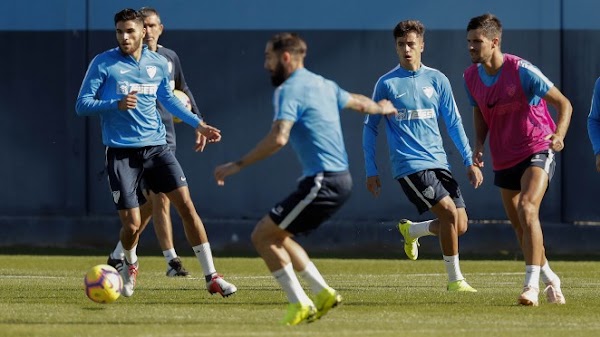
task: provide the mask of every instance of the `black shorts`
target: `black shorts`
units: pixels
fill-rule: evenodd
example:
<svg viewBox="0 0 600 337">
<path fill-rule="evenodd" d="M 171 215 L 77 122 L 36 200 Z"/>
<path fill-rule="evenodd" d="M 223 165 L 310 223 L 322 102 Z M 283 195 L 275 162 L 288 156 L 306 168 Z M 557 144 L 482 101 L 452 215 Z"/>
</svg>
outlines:
<svg viewBox="0 0 600 337">
<path fill-rule="evenodd" d="M 518 191 L 521 191 L 521 179 L 526 169 L 530 167 L 541 167 L 548 175 L 548 182 L 550 182 L 554 174 L 556 162 L 555 161 L 555 155 L 554 151 L 549 149 L 549 150 L 542 151 L 534 154 L 518 164 L 510 168 L 501 170 L 495 171 L 494 184 L 495 185 L 501 188 Z"/>
<path fill-rule="evenodd" d="M 398 179 L 399 182 L 408 199 L 416 206 L 419 213 L 423 214 L 435 205 L 446 196 L 450 196 L 453 200 L 457 208 L 465 208 L 465 203 L 458 185 L 449 171 L 444 169 L 429 169 L 414 173 Z"/>
<path fill-rule="evenodd" d="M 147 201 L 140 186 L 142 178 L 146 187 L 156 193 L 168 193 L 182 186 L 187 186 L 186 178 L 180 165 L 168 145 L 160 145 L 138 148 L 106 148 L 106 165 L 108 173 L 109 183 L 112 192 L 113 200 L 118 210 L 135 208 Z"/>
<path fill-rule="evenodd" d="M 325 221 L 331 217 L 349 198 L 352 186 L 352 179 L 348 170 L 341 172 L 328 172 L 320 173 L 314 176 L 306 177 L 300 181 L 296 190 L 282 201 L 276 204 L 271 210 L 269 214 L 270 218 L 281 228 L 293 234 L 307 234 L 318 227 Z"/>
</svg>

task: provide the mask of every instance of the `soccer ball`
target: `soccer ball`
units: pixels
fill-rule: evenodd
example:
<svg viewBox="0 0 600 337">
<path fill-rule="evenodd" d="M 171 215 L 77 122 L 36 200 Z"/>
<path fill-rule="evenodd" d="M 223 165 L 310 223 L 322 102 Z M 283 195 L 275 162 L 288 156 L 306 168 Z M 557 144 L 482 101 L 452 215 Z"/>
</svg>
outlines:
<svg viewBox="0 0 600 337">
<path fill-rule="evenodd" d="M 116 269 L 108 265 L 103 264 L 92 267 L 86 274 L 84 280 L 84 284 L 87 297 L 93 301 L 99 303 L 111 303 L 117 300 L 120 296 L 123 283 L 120 275 Z"/>
<path fill-rule="evenodd" d="M 191 110 L 192 107 L 190 98 L 182 91 L 175 89 L 173 93 L 185 106 L 188 111 L 192 111 Z M 183 121 L 177 117 L 173 115 L 173 120 L 175 123 L 179 123 Z"/>
</svg>

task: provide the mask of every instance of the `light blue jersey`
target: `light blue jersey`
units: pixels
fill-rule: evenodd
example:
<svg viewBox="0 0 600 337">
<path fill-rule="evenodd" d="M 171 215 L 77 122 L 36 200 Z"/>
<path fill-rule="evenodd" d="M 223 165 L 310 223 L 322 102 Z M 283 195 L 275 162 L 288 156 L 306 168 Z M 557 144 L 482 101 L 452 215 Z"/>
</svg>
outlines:
<svg viewBox="0 0 600 337">
<path fill-rule="evenodd" d="M 454 99 L 450 83 L 446 76 L 437 70 L 423 65 L 416 71 L 408 71 L 398 65 L 378 80 L 373 93 L 373 100 L 389 99 L 398 110 L 398 115 L 366 115 L 363 130 L 363 146 L 367 178 L 379 175 L 375 159 L 376 138 L 378 134 L 378 125 L 381 119 L 385 119 L 385 124 L 393 177 L 397 179 L 413 173 L 428 169 L 450 169 L 439 128 L 438 118 L 442 117 L 451 138 L 462 156 L 464 165 L 472 165 L 472 152 L 462 124 L 462 120 Z"/>
<path fill-rule="evenodd" d="M 587 123 L 588 133 L 593 149 L 594 155 L 600 154 L 600 78 L 598 78 L 595 83 L 592 98 L 590 111 L 588 117 Z"/>
<path fill-rule="evenodd" d="M 111 49 L 96 56 L 90 64 L 80 90 L 76 104 L 77 114 L 83 116 L 100 115 L 103 142 L 107 147 L 126 148 L 135 148 L 166 144 L 166 132 L 156 105 L 157 98 L 165 108 L 183 121 L 196 128 L 201 121 L 198 116 L 188 111 L 182 103 L 173 94 L 169 83 L 170 79 L 167 61 L 163 56 L 151 51 L 144 45 L 139 62 L 129 55 L 123 54 L 119 48 Z M 118 110 L 118 102 L 131 91 L 137 91 L 137 108 L 124 111 Z"/>
<path fill-rule="evenodd" d="M 304 68 L 299 68 L 275 90 L 273 99 L 274 109 L 274 120 L 288 120 L 294 122 L 290 136 L 290 142 L 296 153 L 302 166 L 304 176 L 312 176 L 320 172 L 340 172 L 348 169 L 348 161 L 340 121 L 339 110 L 346 106 L 350 98 L 350 94 L 341 88 L 334 82 L 311 72 Z"/>
<path fill-rule="evenodd" d="M 530 105 L 534 105 L 537 106 L 541 100 L 554 85 L 536 66 L 525 60 L 521 59 L 518 64 L 519 74 L 521 85 Z M 489 87 L 496 83 L 502 72 L 502 68 L 495 75 L 488 75 L 482 65 L 478 63 L 478 73 L 481 80 L 487 87 Z M 478 106 L 464 83 L 465 87 L 470 104 L 475 107 Z"/>
</svg>

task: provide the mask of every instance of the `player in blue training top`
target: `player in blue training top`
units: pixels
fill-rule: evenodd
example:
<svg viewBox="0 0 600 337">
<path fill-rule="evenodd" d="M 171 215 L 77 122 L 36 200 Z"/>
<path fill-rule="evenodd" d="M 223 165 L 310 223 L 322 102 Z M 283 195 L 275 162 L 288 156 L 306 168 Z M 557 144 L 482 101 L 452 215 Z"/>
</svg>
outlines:
<svg viewBox="0 0 600 337">
<path fill-rule="evenodd" d="M 397 24 L 393 32 L 400 64 L 381 77 L 376 83 L 373 96 L 374 100 L 389 99 L 399 111 L 397 115 L 384 117 L 393 177 L 398 180 L 407 197 L 417 208 L 420 213 L 430 210 L 436 215 L 437 219 L 414 223 L 403 218 L 397 226 L 404 239 L 404 249 L 409 259 L 416 260 L 418 256 L 418 238 L 427 235 L 438 235 L 448 276 L 448 291 L 476 292 L 465 280 L 460 270 L 458 236 L 466 233 L 468 220 L 464 202 L 458 185 L 451 173 L 439 128 L 438 119 L 443 118 L 449 134 L 461 155 L 470 181 L 476 188 L 482 183 L 482 175 L 479 168 L 473 165 L 472 154 L 453 95 L 449 80 L 439 71 L 421 64 L 421 55 L 424 49 L 424 38 L 425 28 L 421 22 L 414 20 L 406 20 Z M 379 196 L 381 185 L 375 159 L 376 138 L 378 134 L 378 126 L 382 116 L 366 116 L 363 129 L 363 145 L 368 189 L 375 197 Z"/>
<path fill-rule="evenodd" d="M 273 101 L 275 113 L 271 131 L 254 148 L 239 160 L 222 165 L 215 169 L 215 177 L 219 185 L 223 185 L 225 177 L 239 172 L 242 168 L 273 155 L 290 141 L 302 165 L 303 175 L 296 190 L 273 207 L 270 212 L 259 221 L 252 234 L 252 242 L 274 277 L 286 293 L 290 303 L 282 324 L 295 325 L 320 318 L 341 301 L 341 295 L 327 284 L 302 247 L 292 237 L 298 234 L 307 234 L 333 215 L 349 197 L 352 183 L 341 129 L 339 111 L 344 107 L 371 114 L 397 112 L 387 99 L 376 103 L 364 96 L 346 92 L 335 83 L 305 69 L 304 62 L 307 48 L 306 43 L 295 33 L 281 33 L 272 37 L 266 45 L 264 66 L 271 74 L 271 82 L 276 88 Z M 313 302 L 303 290 L 294 270 L 304 278 L 315 295 Z"/>
<path fill-rule="evenodd" d="M 103 142 L 106 146 L 106 163 L 111 191 L 122 225 L 120 237 L 124 250 L 125 260 L 116 265 L 123 279 L 122 295 L 129 296 L 133 294 L 138 268 L 136 249 L 139 238 L 141 223 L 140 206 L 147 202 L 138 183 L 143 179 L 153 193 L 165 193 L 174 205 L 182 219 L 188 239 L 204 271 L 207 289 L 211 294 L 218 293 L 226 297 L 237 290 L 235 286 L 225 281 L 216 271 L 204 226 L 193 205 L 183 170 L 167 144 L 165 128 L 156 106 L 157 99 L 172 113 L 197 130 L 196 150 L 200 150 L 204 145 L 199 136 L 204 135 L 208 142 L 218 142 L 222 138 L 219 130 L 205 123 L 196 115 L 186 110 L 183 104 L 173 94 L 170 86 L 167 60 L 162 56 L 149 50 L 142 42 L 146 32 L 141 14 L 133 9 L 124 9 L 116 14 L 114 18 L 118 47 L 97 55 L 90 64 L 82 84 L 76 104 L 77 114 L 83 116 L 99 115 L 101 123 Z"/>
<path fill-rule="evenodd" d="M 600 78 L 598 78 L 595 83 L 592 97 L 591 106 L 587 122 L 588 134 L 593 148 L 593 152 L 595 156 L 595 166 L 597 171 L 600 172 Z"/>
<path fill-rule="evenodd" d="M 152 217 L 156 235 L 167 264 L 167 270 L 166 275 L 172 277 L 179 276 L 184 277 L 190 275 L 184 267 L 174 248 L 172 225 L 170 211 L 170 201 L 164 193 L 154 193 L 148 190 L 150 202 L 145 203 L 140 209 L 142 225 L 139 232 L 143 232 Z M 191 92 L 186 82 L 178 55 L 172 50 L 159 45 L 158 41 L 163 31 L 164 27 L 161 22 L 160 15 L 156 9 L 148 7 L 143 7 L 139 11 L 143 18 L 146 31 L 144 41 L 147 45 L 149 50 L 154 51 L 166 58 L 168 63 L 169 79 L 171 89 L 181 90 L 189 97 L 193 112 L 202 118 Z M 173 115 L 166 110 L 161 103 L 157 101 L 157 107 L 166 130 L 166 141 L 174 154 L 176 151 L 176 140 Z M 119 242 L 107 261 L 109 265 L 115 266 L 124 259 L 122 243 Z M 200 140 L 202 145 L 198 148 L 202 151 L 207 137 L 201 136 Z M 142 186 L 147 185 L 142 182 Z"/>
</svg>

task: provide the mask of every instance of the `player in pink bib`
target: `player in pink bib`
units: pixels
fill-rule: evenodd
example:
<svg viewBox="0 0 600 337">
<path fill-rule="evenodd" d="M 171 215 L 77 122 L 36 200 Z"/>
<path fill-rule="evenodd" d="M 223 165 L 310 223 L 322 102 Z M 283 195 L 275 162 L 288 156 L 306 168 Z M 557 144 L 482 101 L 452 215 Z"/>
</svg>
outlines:
<svg viewBox="0 0 600 337">
<path fill-rule="evenodd" d="M 564 139 L 570 122 L 572 107 L 568 99 L 532 64 L 516 56 L 502 53 L 500 48 L 502 31 L 500 20 L 492 14 L 485 14 L 471 19 L 467 27 L 467 38 L 469 51 L 473 64 L 464 73 L 465 86 L 473 108 L 476 140 L 474 145 L 473 162 L 483 168 L 483 155 L 485 141 L 489 134 L 489 145 L 495 177 L 494 184 L 500 188 L 504 209 L 517 235 L 526 263 L 526 273 L 523 291 L 518 300 L 520 305 L 537 306 L 540 280 L 545 284 L 546 297 L 549 303 L 564 304 L 565 300 L 560 288 L 560 279 L 550 268 L 546 259 L 539 213 L 541 202 L 554 172 L 555 162 L 554 154 L 564 149 Z M 553 121 L 548 111 L 546 101 L 557 110 L 557 124 Z"/>
</svg>

